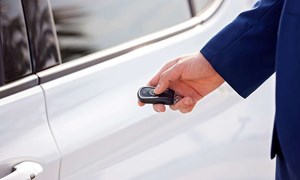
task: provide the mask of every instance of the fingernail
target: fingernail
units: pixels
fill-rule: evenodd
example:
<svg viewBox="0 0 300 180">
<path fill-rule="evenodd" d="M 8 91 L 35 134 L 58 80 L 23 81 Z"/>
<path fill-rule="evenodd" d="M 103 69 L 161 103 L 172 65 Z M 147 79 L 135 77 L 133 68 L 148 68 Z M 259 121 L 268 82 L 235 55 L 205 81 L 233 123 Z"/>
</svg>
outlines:
<svg viewBox="0 0 300 180">
<path fill-rule="evenodd" d="M 155 109 L 156 112 L 160 113 L 161 112 L 160 109 Z"/>
</svg>

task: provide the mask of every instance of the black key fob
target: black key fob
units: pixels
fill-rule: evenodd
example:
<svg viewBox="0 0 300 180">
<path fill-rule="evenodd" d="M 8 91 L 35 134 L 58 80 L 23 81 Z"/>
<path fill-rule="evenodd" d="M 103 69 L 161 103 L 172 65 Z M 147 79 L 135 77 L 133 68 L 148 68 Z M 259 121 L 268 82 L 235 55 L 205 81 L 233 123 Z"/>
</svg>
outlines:
<svg viewBox="0 0 300 180">
<path fill-rule="evenodd" d="M 154 91 L 155 87 L 143 87 L 139 89 L 137 94 L 139 101 L 148 104 L 157 104 L 172 105 L 179 101 L 180 97 L 180 96 L 176 94 L 173 90 L 169 89 L 168 89 L 164 92 L 160 94 L 155 94 Z"/>
</svg>

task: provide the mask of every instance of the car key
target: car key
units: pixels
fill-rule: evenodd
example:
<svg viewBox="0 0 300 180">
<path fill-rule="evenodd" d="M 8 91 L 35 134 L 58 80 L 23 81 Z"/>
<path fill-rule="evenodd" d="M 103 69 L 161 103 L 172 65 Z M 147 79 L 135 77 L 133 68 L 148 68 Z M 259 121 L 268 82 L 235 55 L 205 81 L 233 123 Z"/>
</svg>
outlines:
<svg viewBox="0 0 300 180">
<path fill-rule="evenodd" d="M 154 91 L 155 87 L 146 86 L 139 89 L 137 94 L 138 96 L 139 101 L 148 104 L 157 104 L 172 105 L 178 102 L 181 98 L 175 91 L 171 89 L 167 89 L 167 90 L 160 94 L 155 94 Z"/>
</svg>

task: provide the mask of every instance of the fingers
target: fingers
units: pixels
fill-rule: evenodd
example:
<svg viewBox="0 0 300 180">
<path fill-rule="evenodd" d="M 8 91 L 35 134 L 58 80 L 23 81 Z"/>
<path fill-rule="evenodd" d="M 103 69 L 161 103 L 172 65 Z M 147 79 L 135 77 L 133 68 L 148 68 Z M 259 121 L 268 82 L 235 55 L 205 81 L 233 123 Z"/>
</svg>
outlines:
<svg viewBox="0 0 300 180">
<path fill-rule="evenodd" d="M 166 111 L 166 107 L 164 105 L 160 104 L 155 104 L 154 103 L 153 108 L 156 112 L 165 112 Z"/>
<path fill-rule="evenodd" d="M 182 99 L 174 105 L 172 105 L 169 107 L 173 110 L 178 110 L 182 113 L 187 113 L 191 112 L 194 108 L 196 104 L 196 103 L 193 99 L 189 97 L 186 97 Z M 165 105 L 159 104 L 155 104 L 154 103 L 153 108 L 156 112 L 165 112 L 166 110 L 166 109 Z"/>
<path fill-rule="evenodd" d="M 164 66 L 163 67 L 147 84 L 148 86 L 152 86 L 156 87 L 154 91 L 155 94 L 160 94 L 164 92 L 169 86 L 171 82 L 173 82 L 177 80 L 181 77 L 182 71 L 182 66 L 177 62 L 181 59 L 180 58 L 174 59 L 176 60 L 171 61 Z M 164 112 L 167 110 L 166 109 L 165 105 L 161 104 L 155 104 L 154 106 L 153 104 L 153 109 L 157 112 Z M 139 102 L 138 103 L 139 106 L 143 106 L 146 104 Z"/>
<path fill-rule="evenodd" d="M 177 63 L 179 59 L 174 59 L 176 60 L 171 61 L 164 65 L 158 73 L 147 83 L 147 85 L 152 86 L 157 86 L 159 82 L 161 75 L 162 74 L 167 70 L 173 66 Z"/>
<path fill-rule="evenodd" d="M 192 111 L 196 104 L 196 100 L 195 102 L 191 97 L 185 97 L 182 99 L 174 105 L 173 105 L 169 107 L 173 110 L 178 110 L 183 113 L 187 113 Z"/>
<path fill-rule="evenodd" d="M 166 107 L 162 104 L 153 104 L 153 109 L 157 112 L 165 112 L 166 111 Z M 145 103 L 143 103 L 139 101 L 138 100 L 138 105 L 142 107 L 143 105 L 144 107 Z"/>
<path fill-rule="evenodd" d="M 194 108 L 196 104 L 196 103 L 193 99 L 189 97 L 186 97 L 182 99 L 174 105 L 171 105 L 170 108 L 171 109 L 175 111 L 178 110 L 182 113 L 187 113 L 191 112 Z M 165 105 L 161 104 L 155 104 L 154 103 L 153 108 L 156 112 L 165 112 L 166 110 L 166 109 Z M 144 106 L 145 104 L 141 102 L 138 102 L 139 107 L 140 106 Z"/>
<path fill-rule="evenodd" d="M 145 104 L 139 101 L 138 102 L 139 107 L 140 106 L 144 106 Z"/>
<path fill-rule="evenodd" d="M 160 75 L 158 83 L 154 91 L 154 93 L 159 94 L 163 93 L 169 86 L 171 81 L 172 82 L 173 82 L 177 80 L 181 77 L 182 72 L 182 68 L 181 68 L 180 64 L 176 64 L 174 65 Z"/>
</svg>

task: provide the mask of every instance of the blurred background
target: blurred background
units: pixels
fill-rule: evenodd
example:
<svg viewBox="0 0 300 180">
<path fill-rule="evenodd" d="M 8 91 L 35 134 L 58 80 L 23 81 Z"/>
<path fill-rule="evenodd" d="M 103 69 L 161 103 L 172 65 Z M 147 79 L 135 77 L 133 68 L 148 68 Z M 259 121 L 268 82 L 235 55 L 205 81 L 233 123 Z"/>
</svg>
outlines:
<svg viewBox="0 0 300 180">
<path fill-rule="evenodd" d="M 97 51 L 106 49 L 160 30 L 182 23 L 191 18 L 191 14 L 188 0 L 171 0 L 167 1 L 157 0 L 146 1 L 136 0 L 111 0 L 107 1 L 91 0 L 51 0 L 52 9 L 61 51 L 62 61 L 65 62 Z M 209 0 L 193 0 L 195 11 L 200 12 L 207 6 L 209 6 Z"/>
</svg>

